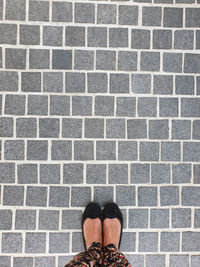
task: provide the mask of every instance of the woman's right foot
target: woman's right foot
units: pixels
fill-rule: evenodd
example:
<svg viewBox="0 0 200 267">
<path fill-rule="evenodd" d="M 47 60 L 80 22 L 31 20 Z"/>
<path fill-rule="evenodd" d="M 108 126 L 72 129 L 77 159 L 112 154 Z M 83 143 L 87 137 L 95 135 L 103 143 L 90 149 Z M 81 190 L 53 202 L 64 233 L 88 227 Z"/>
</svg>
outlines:
<svg viewBox="0 0 200 267">
<path fill-rule="evenodd" d="M 111 219 L 107 218 L 103 221 L 103 229 L 104 241 L 103 243 L 104 247 L 108 245 L 109 244 L 114 244 L 117 249 L 119 247 L 119 243 L 121 231 L 121 226 L 120 221 L 116 218 Z"/>
</svg>

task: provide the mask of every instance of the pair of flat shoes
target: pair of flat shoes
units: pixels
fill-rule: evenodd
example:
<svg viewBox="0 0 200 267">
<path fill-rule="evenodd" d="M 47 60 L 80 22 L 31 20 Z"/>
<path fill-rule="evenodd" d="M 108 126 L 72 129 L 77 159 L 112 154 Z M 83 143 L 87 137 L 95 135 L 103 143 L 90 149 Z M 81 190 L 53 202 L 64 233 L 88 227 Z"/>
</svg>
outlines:
<svg viewBox="0 0 200 267">
<path fill-rule="evenodd" d="M 92 202 L 88 204 L 85 209 L 82 216 L 82 227 L 83 239 L 85 248 L 86 250 L 86 243 L 84 235 L 83 226 L 84 223 L 87 218 L 96 219 L 94 218 L 99 218 L 103 224 L 103 221 L 107 218 L 111 219 L 116 218 L 120 221 L 121 227 L 120 237 L 119 241 L 118 248 L 120 247 L 122 233 L 123 223 L 123 217 L 121 212 L 117 204 L 113 202 L 110 202 L 104 205 L 104 208 L 102 212 L 101 206 L 98 203 Z"/>
</svg>

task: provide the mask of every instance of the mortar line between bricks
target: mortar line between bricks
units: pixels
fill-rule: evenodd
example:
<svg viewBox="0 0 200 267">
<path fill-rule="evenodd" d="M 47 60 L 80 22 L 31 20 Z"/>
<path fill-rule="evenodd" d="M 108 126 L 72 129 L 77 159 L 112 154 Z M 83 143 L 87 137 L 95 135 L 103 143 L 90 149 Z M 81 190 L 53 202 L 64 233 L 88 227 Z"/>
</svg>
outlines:
<svg viewBox="0 0 200 267">
<path fill-rule="evenodd" d="M 159 73 L 167 73 L 163 71 L 163 59 L 164 53 L 162 50 L 160 53 L 160 58 L 159 67 L 159 71 L 160 69 Z M 173 48 L 172 50 L 174 51 Z"/>
<path fill-rule="evenodd" d="M 3 0 L 3 12 L 2 17 L 4 22 L 5 20 L 5 15 L 6 11 L 5 13 L 6 9 L 6 0 Z"/>
</svg>

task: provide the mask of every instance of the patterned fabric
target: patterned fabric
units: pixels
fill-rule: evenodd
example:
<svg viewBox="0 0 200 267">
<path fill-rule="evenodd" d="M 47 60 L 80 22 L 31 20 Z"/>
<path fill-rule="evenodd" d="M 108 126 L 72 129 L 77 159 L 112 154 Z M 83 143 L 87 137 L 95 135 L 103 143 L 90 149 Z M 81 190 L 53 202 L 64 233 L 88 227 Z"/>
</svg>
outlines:
<svg viewBox="0 0 200 267">
<path fill-rule="evenodd" d="M 131 265 L 122 253 L 112 244 L 107 245 L 106 247 L 102 248 L 101 244 L 96 242 L 93 242 L 86 252 L 82 252 L 73 257 L 73 259 L 67 264 L 63 267 L 73 267 L 71 266 L 78 267 L 89 267 L 94 266 L 92 267 L 102 266 L 106 266 L 115 267 L 113 266 L 122 267 L 131 267 Z"/>
</svg>

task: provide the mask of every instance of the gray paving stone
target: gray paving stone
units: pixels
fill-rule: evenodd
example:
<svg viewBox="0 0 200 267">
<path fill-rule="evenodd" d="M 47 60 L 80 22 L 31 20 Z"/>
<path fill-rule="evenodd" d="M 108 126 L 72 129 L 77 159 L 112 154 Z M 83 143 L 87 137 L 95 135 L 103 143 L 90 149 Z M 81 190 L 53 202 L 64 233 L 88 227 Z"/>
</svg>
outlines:
<svg viewBox="0 0 200 267">
<path fill-rule="evenodd" d="M 6 140 L 4 143 L 4 159 L 9 160 L 23 160 L 24 158 L 24 140 Z"/>
<path fill-rule="evenodd" d="M 58 256 L 58 267 L 64 267 L 62 266 L 66 265 L 66 263 L 68 263 L 73 257 L 73 255 L 69 256 Z"/>
<path fill-rule="evenodd" d="M 124 28 L 109 28 L 109 47 L 128 47 L 128 29 Z"/>
<path fill-rule="evenodd" d="M 135 233 L 125 232 L 124 232 L 122 236 L 121 243 L 121 250 L 126 251 L 124 252 L 128 252 L 132 251 L 131 252 L 135 251 L 136 241 L 136 235 Z"/>
<path fill-rule="evenodd" d="M 198 256 L 195 255 L 192 255 L 191 258 L 191 266 L 196 267 L 198 267 L 200 263 L 200 256 L 196 255 Z"/>
<path fill-rule="evenodd" d="M 22 253 L 22 234 L 20 233 L 2 233 L 2 253 Z"/>
<path fill-rule="evenodd" d="M 78 23 L 94 23 L 95 17 L 95 5 L 92 3 L 75 3 L 75 22 Z"/>
<path fill-rule="evenodd" d="M 131 264 L 135 264 L 139 267 L 144 267 L 144 255 L 130 254 L 125 254 L 126 259 L 128 259 L 128 260 Z"/>
<path fill-rule="evenodd" d="M 57 22 L 71 22 L 72 20 L 72 3 L 68 2 L 53 2 L 52 5 L 52 21 Z"/>
<path fill-rule="evenodd" d="M 181 148 L 180 146 L 180 142 L 161 142 L 161 160 L 164 161 L 180 161 L 181 156 L 180 152 Z"/>
<path fill-rule="evenodd" d="M 131 74 L 132 82 L 131 84 L 133 93 L 140 93 L 147 94 L 151 93 L 151 75 L 149 74 Z"/>
<path fill-rule="evenodd" d="M 154 75 L 153 88 L 154 94 L 172 94 L 173 92 L 173 76 L 171 75 Z"/>
<path fill-rule="evenodd" d="M 115 70 L 116 68 L 116 53 L 115 51 L 103 50 L 97 50 L 96 53 L 96 69 L 99 70 Z"/>
<path fill-rule="evenodd" d="M 37 164 L 29 164 L 25 163 L 27 164 L 21 164 L 17 165 L 17 176 L 18 182 L 19 184 L 38 183 L 38 171 Z"/>
<path fill-rule="evenodd" d="M 40 26 L 38 25 L 20 25 L 20 44 L 27 45 L 39 45 L 40 43 Z"/>
<path fill-rule="evenodd" d="M 71 160 L 72 156 L 72 142 L 70 141 L 52 141 L 51 148 L 51 159 L 54 160 Z"/>
<path fill-rule="evenodd" d="M 178 208 L 174 209 L 173 207 L 172 212 L 172 227 L 175 228 L 190 228 L 191 226 L 191 209 L 187 208 Z"/>
<path fill-rule="evenodd" d="M 174 8 L 168 7 L 164 7 L 164 19 L 163 23 L 164 27 L 183 27 L 183 8 L 173 7 Z"/>
<path fill-rule="evenodd" d="M 8 69 L 25 69 L 26 67 L 26 49 L 20 49 L 10 48 L 6 48 L 5 51 L 5 67 Z"/>
<path fill-rule="evenodd" d="M 191 251 L 195 252 L 200 251 L 200 233 L 198 232 L 187 231 L 182 233 L 182 250 L 183 252 L 185 251 L 189 251 L 187 252 Z"/>
<path fill-rule="evenodd" d="M 169 228 L 169 209 L 151 209 L 150 216 L 150 227 L 153 228 Z"/>
<path fill-rule="evenodd" d="M 182 54 L 180 53 L 163 53 L 163 71 L 166 72 L 170 72 L 181 73 L 182 71 Z"/>
<path fill-rule="evenodd" d="M 200 160 L 200 143 L 198 142 L 184 142 L 183 145 L 183 161 L 188 161 L 192 162 L 190 161 L 199 162 Z"/>
<path fill-rule="evenodd" d="M 39 137 L 42 138 L 57 138 L 59 137 L 60 125 L 60 120 L 56 118 L 39 118 Z"/>
<path fill-rule="evenodd" d="M 138 109 L 138 115 L 141 117 L 156 117 L 157 115 L 157 98 L 153 97 L 139 97 L 138 100 L 137 111 Z"/>
<path fill-rule="evenodd" d="M 13 212 L 11 210 L 5 209 L 4 210 L 0 210 L 0 230 L 11 230 L 12 226 L 12 216 Z"/>
<path fill-rule="evenodd" d="M 84 136 L 87 138 L 104 138 L 104 121 L 103 119 L 95 118 L 86 118 L 85 121 L 85 131 Z"/>
<path fill-rule="evenodd" d="M 172 49 L 172 31 L 170 30 L 162 30 L 154 29 L 153 32 L 153 49 Z"/>
<path fill-rule="evenodd" d="M 178 117 L 179 104 L 178 103 L 178 98 L 159 98 L 159 116 L 162 117 Z"/>
<path fill-rule="evenodd" d="M 94 51 L 88 50 L 75 50 L 74 53 L 74 69 L 83 70 L 93 70 L 94 68 Z"/>
<path fill-rule="evenodd" d="M 91 141 L 85 141 L 81 140 L 83 141 L 74 141 L 74 160 L 93 160 L 94 158 L 94 142 L 90 140 Z"/>
<path fill-rule="evenodd" d="M 0 66 L 2 69 L 2 48 L 0 48 Z"/>
<path fill-rule="evenodd" d="M 138 148 L 137 142 L 133 141 L 119 141 L 118 144 L 118 159 L 121 161 L 136 161 L 138 157 Z"/>
<path fill-rule="evenodd" d="M 62 229 L 81 229 L 81 225 L 82 211 L 80 210 L 63 210 L 62 213 Z"/>
<path fill-rule="evenodd" d="M 1 117 L 0 120 L 0 137 L 12 137 L 13 135 L 13 118 L 7 117 Z"/>
<path fill-rule="evenodd" d="M 12 45 L 16 44 L 17 38 L 17 25 L 15 24 L 1 24 L 0 27 L 0 44 L 14 44 Z"/>
<path fill-rule="evenodd" d="M 100 73 L 94 72 L 96 73 L 87 73 L 87 79 L 88 93 L 106 93 L 107 91 L 108 86 L 107 81 L 108 83 L 107 73 Z"/>
<path fill-rule="evenodd" d="M 47 1 L 30 1 L 29 6 L 29 21 L 49 21 L 49 2 Z"/>
<path fill-rule="evenodd" d="M 49 67 L 50 61 L 49 63 L 50 57 L 49 52 L 51 52 L 47 49 L 30 49 L 29 52 L 29 68 L 32 69 L 48 69 Z"/>
<path fill-rule="evenodd" d="M 50 267 L 54 267 L 55 265 L 55 257 L 36 257 L 35 260 L 35 267 L 43 266 L 45 267 L 49 266 Z"/>
<path fill-rule="evenodd" d="M 60 182 L 60 165 L 58 164 L 40 164 L 40 183 L 43 184 L 59 184 Z"/>
<path fill-rule="evenodd" d="M 63 27 L 57 26 L 44 26 L 43 29 L 43 45 L 52 46 L 62 46 L 63 40 L 62 41 L 63 31 Z"/>
<path fill-rule="evenodd" d="M 119 24 L 122 25 L 137 25 L 138 23 L 138 6 L 124 5 L 119 5 L 118 8 Z"/>
<path fill-rule="evenodd" d="M 142 9 L 142 25 L 145 26 L 161 26 L 162 9 L 161 7 L 157 7 L 143 6 Z"/>
<path fill-rule="evenodd" d="M 115 24 L 116 22 L 116 18 L 117 6 L 113 4 L 97 4 L 97 23 L 100 24 Z"/>
<path fill-rule="evenodd" d="M 41 230 L 58 230 L 59 226 L 59 211 L 57 210 L 40 210 L 39 213 L 39 218 L 38 229 Z"/>
<path fill-rule="evenodd" d="M 41 92 L 41 73 L 37 72 L 22 72 L 21 75 L 21 90 L 24 92 Z"/>
<path fill-rule="evenodd" d="M 200 25 L 200 8 L 188 8 L 190 7 L 186 8 L 185 21 L 186 19 L 185 23 L 186 27 L 199 27 Z"/>
<path fill-rule="evenodd" d="M 146 258 L 146 267 L 155 266 L 153 267 L 165 266 L 165 255 L 147 255 Z"/>
<path fill-rule="evenodd" d="M 14 183 L 15 179 L 15 164 L 13 163 L 1 162 L 0 165 L 0 182 L 3 183 Z"/>
<path fill-rule="evenodd" d="M 28 206 L 32 206 L 45 207 L 47 203 L 47 189 L 48 188 L 44 187 L 29 186 L 27 187 L 26 200 L 26 205 Z"/>
<path fill-rule="evenodd" d="M 140 142 L 140 148 L 139 155 L 140 161 L 158 161 L 159 159 L 159 143 L 157 142 Z"/>
<path fill-rule="evenodd" d="M 156 252 L 158 249 L 158 233 L 154 232 L 140 232 L 139 235 L 139 252 Z"/>
<path fill-rule="evenodd" d="M 138 189 L 138 206 L 157 206 L 157 188 L 152 186 L 144 187 L 145 186 L 140 186 Z"/>
<path fill-rule="evenodd" d="M 36 210 L 26 210 L 22 209 L 24 210 L 16 210 L 15 217 L 15 229 L 18 230 L 35 230 L 36 228 Z"/>
<path fill-rule="evenodd" d="M 125 119 L 122 119 L 117 118 L 113 119 L 107 119 L 106 122 L 106 138 L 110 138 L 114 139 L 121 138 L 125 138 Z"/>
<path fill-rule="evenodd" d="M 182 191 L 182 205 L 185 206 L 200 206 L 200 187 L 187 186 L 183 186 Z"/>
<path fill-rule="evenodd" d="M 140 68 L 141 71 L 150 71 L 154 72 L 155 71 L 159 71 L 160 69 L 160 52 L 146 52 L 142 51 L 141 53 Z"/>
<path fill-rule="evenodd" d="M 92 97 L 90 96 L 72 96 L 72 115 L 89 116 L 93 115 L 92 114 Z"/>
<path fill-rule="evenodd" d="M 200 165 L 193 165 L 193 170 L 194 180 L 194 184 L 199 184 L 200 182 Z"/>
<path fill-rule="evenodd" d="M 185 54 L 184 67 L 184 72 L 187 73 L 200 73 L 200 56 L 197 54 L 187 53 Z"/>
<path fill-rule="evenodd" d="M 6 20 L 18 20 L 22 21 L 25 20 L 25 4 L 26 6 L 25 0 L 20 0 L 17 2 L 15 2 L 11 0 L 7 0 L 6 2 L 5 17 Z"/>
<path fill-rule="evenodd" d="M 191 124 L 190 120 L 172 120 L 172 139 L 181 139 L 179 140 L 190 139 L 191 137 Z"/>
<path fill-rule="evenodd" d="M 109 183 L 112 184 L 128 184 L 128 165 L 126 164 L 109 164 L 108 169 L 108 175 Z"/>
<path fill-rule="evenodd" d="M 8 94 L 5 97 L 5 107 L 4 114 L 15 115 L 24 115 L 25 113 L 25 102 L 26 96 L 24 95 L 20 95 L 12 94 L 14 95 Z"/>
<path fill-rule="evenodd" d="M 116 201 L 119 206 L 135 206 L 135 199 L 136 197 L 135 186 L 116 186 Z"/>
<path fill-rule="evenodd" d="M 38 233 L 26 232 L 25 243 L 25 253 L 45 253 L 46 241 L 46 233 Z"/>
<path fill-rule="evenodd" d="M 0 3 L 0 18 L 2 21 L 3 17 L 3 0 L 1 0 Z"/>
<path fill-rule="evenodd" d="M 107 28 L 105 27 L 88 27 L 88 31 L 87 40 L 88 47 L 107 47 Z"/>
<path fill-rule="evenodd" d="M 169 183 L 170 183 L 170 165 L 168 164 L 151 164 L 151 180 L 152 184 Z"/>
<path fill-rule="evenodd" d="M 124 71 L 136 71 L 137 69 L 137 54 L 136 52 L 120 51 L 118 53 L 118 69 Z"/>
<path fill-rule="evenodd" d="M 63 92 L 63 73 L 59 72 L 44 72 L 43 75 L 43 91 L 46 92 L 56 92 L 58 93 Z"/>
<path fill-rule="evenodd" d="M 194 45 L 194 32 L 191 30 L 176 30 L 174 33 L 174 47 L 175 49 L 179 49 L 186 50 L 193 49 Z"/>
<path fill-rule="evenodd" d="M 189 256 L 187 255 L 170 255 L 170 267 L 188 267 L 189 265 Z"/>
<path fill-rule="evenodd" d="M 67 26 L 65 29 L 65 45 L 70 46 L 85 46 L 85 27 L 79 26 Z M 58 4 L 60 3 L 55 3 Z"/>
<path fill-rule="evenodd" d="M 185 95 L 190 95 L 194 94 L 194 77 L 192 76 L 183 76 L 179 75 L 181 76 L 176 76 L 176 81 L 175 79 L 176 83 L 175 85 L 176 87 L 176 94 Z"/>
<path fill-rule="evenodd" d="M 52 186 L 50 187 L 49 200 L 49 206 L 52 207 L 69 207 L 69 197 L 70 191 L 69 187 L 59 186 Z"/>
<path fill-rule="evenodd" d="M 200 228 L 200 209 L 195 209 L 194 212 L 194 228 Z"/>
<path fill-rule="evenodd" d="M 50 113 L 51 115 L 55 115 L 66 116 L 70 114 L 70 97 L 68 96 L 63 96 L 51 95 L 50 98 Z"/>
<path fill-rule="evenodd" d="M 200 108 L 200 101 L 197 97 L 196 99 L 194 98 L 182 98 L 181 101 L 181 116 L 184 117 L 199 117 L 200 115 L 199 106 Z"/>
<path fill-rule="evenodd" d="M 86 182 L 89 184 L 105 184 L 106 182 L 106 165 L 104 164 L 87 164 L 86 169 Z"/>
<path fill-rule="evenodd" d="M 85 207 L 91 200 L 91 188 L 89 187 L 85 187 L 81 186 L 83 187 L 72 187 L 71 190 L 71 206 L 74 207 Z"/>
<path fill-rule="evenodd" d="M 42 95 L 28 95 L 28 115 L 41 115 L 43 116 L 48 114 L 48 96 Z"/>
<path fill-rule="evenodd" d="M 33 267 L 33 257 L 14 257 L 13 260 L 13 266 L 16 267 Z"/>
<path fill-rule="evenodd" d="M 117 98 L 116 109 L 116 115 L 119 117 L 133 117 L 135 116 L 136 108 L 136 98 L 134 97 L 119 97 Z"/>
<path fill-rule="evenodd" d="M 63 70 L 68 69 L 72 69 L 72 50 L 53 50 L 52 53 L 52 68 L 54 69 Z"/>
<path fill-rule="evenodd" d="M 114 189 L 113 186 L 94 186 L 94 201 L 98 203 L 102 206 L 103 205 L 108 201 L 114 201 L 114 192 L 113 194 Z"/>
<path fill-rule="evenodd" d="M 136 164 L 131 164 L 131 175 L 130 177 L 131 183 L 149 183 L 150 181 L 150 165 L 148 164 L 134 163 Z"/>
<path fill-rule="evenodd" d="M 200 31 L 197 30 L 196 33 L 196 49 L 200 49 L 199 41 L 200 39 Z"/>
<path fill-rule="evenodd" d="M 191 164 L 173 164 L 172 167 L 172 179 L 173 183 L 181 183 L 179 184 L 186 183 L 190 183 L 191 181 Z"/>
<path fill-rule="evenodd" d="M 147 123 L 146 119 L 128 119 L 127 122 L 127 133 L 128 139 L 134 139 L 143 138 L 147 138 Z"/>
<path fill-rule="evenodd" d="M 180 233 L 176 232 L 161 232 L 160 244 L 160 248 L 161 252 L 179 252 L 180 244 Z"/>
<path fill-rule="evenodd" d="M 146 209 L 129 209 L 129 228 L 134 228 L 138 229 L 139 227 L 139 229 L 144 228 L 148 228 L 148 210 Z"/>
<path fill-rule="evenodd" d="M 200 120 L 194 120 L 193 123 L 193 133 L 192 138 L 196 140 L 199 140 L 200 138 Z"/>
<path fill-rule="evenodd" d="M 165 119 L 161 120 L 160 119 L 158 120 L 149 120 L 149 138 L 152 139 L 168 139 L 169 137 L 169 121 Z"/>
<path fill-rule="evenodd" d="M 67 138 L 81 138 L 82 136 L 82 119 L 74 118 L 64 118 L 66 119 L 62 119 L 62 137 Z"/>
<path fill-rule="evenodd" d="M 83 181 L 83 164 L 81 163 L 73 163 L 71 164 L 64 164 L 63 169 L 63 183 L 68 184 L 81 184 Z"/>
<path fill-rule="evenodd" d="M 136 49 L 149 49 L 150 47 L 150 30 L 138 29 L 132 29 L 131 34 L 131 48 Z"/>
<path fill-rule="evenodd" d="M 100 95 L 95 97 L 95 116 L 113 116 L 114 114 L 114 97 L 112 96 L 102 96 Z"/>
<path fill-rule="evenodd" d="M 47 160 L 48 152 L 48 141 L 46 140 L 28 140 L 27 143 L 27 160 Z"/>
<path fill-rule="evenodd" d="M 83 242 L 82 233 L 78 232 L 74 232 L 73 234 L 72 232 L 72 252 L 76 252 L 77 253 L 81 251 L 84 251 L 84 246 Z"/>
</svg>

